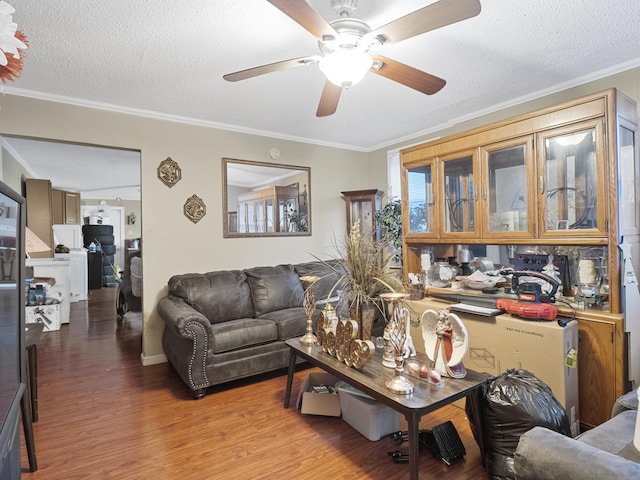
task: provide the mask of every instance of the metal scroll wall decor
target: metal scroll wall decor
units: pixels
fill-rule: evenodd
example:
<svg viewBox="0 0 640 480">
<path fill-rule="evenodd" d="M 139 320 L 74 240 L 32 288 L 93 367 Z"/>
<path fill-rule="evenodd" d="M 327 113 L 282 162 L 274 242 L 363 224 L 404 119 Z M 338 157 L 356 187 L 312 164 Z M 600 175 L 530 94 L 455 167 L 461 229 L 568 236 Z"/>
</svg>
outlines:
<svg viewBox="0 0 640 480">
<path fill-rule="evenodd" d="M 167 157 L 167 159 L 163 160 L 158 167 L 157 172 L 158 177 L 164 184 L 170 188 L 174 186 L 177 182 L 181 180 L 181 169 L 177 163 L 170 158 L 172 157 Z"/>
<path fill-rule="evenodd" d="M 184 205 L 184 215 L 194 223 L 199 222 L 206 214 L 206 206 L 202 199 L 194 194 L 189 198 L 187 200 Z"/>
<path fill-rule="evenodd" d="M 339 320 L 334 328 L 326 321 L 324 313 L 320 312 L 317 322 L 318 344 L 322 346 L 323 352 L 330 354 L 348 366 L 358 368 L 363 368 L 369 358 L 375 353 L 375 345 L 369 340 L 362 340 L 358 338 L 358 323 L 354 320 Z"/>
</svg>

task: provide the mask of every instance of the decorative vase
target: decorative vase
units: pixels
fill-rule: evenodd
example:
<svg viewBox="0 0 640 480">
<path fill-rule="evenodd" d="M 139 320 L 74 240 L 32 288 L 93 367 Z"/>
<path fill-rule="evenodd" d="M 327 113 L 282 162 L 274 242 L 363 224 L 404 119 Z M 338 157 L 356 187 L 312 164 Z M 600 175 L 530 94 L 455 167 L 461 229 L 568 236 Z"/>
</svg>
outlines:
<svg viewBox="0 0 640 480">
<path fill-rule="evenodd" d="M 360 340 L 371 340 L 372 331 L 376 313 L 376 306 L 369 304 L 360 304 L 350 306 L 350 315 L 352 319 L 357 321 L 359 330 L 358 336 Z"/>
<path fill-rule="evenodd" d="M 393 346 L 391 340 L 391 334 L 392 326 L 391 322 L 388 322 L 384 330 L 383 339 L 384 339 L 383 358 L 382 363 L 384 367 L 391 368 L 395 368 L 395 354 Z"/>
<path fill-rule="evenodd" d="M 307 319 L 306 326 L 306 332 L 304 336 L 299 339 L 300 343 L 307 346 L 313 346 L 317 344 L 318 340 L 313 331 L 312 320 L 316 305 L 316 298 L 313 290 L 313 286 L 321 277 L 311 275 L 307 275 L 300 278 L 304 286 L 306 287 L 304 291 L 303 304 Z"/>
<path fill-rule="evenodd" d="M 404 349 L 407 338 L 407 325 L 409 321 L 409 312 L 407 308 L 403 308 L 400 304 L 411 295 L 404 293 L 384 293 L 379 296 L 384 301 L 388 302 L 391 315 L 389 322 L 390 327 L 389 332 L 389 338 L 392 350 L 395 360 L 395 375 L 385 383 L 386 387 L 393 392 L 399 394 L 410 394 L 413 392 L 414 384 L 404 376 Z"/>
</svg>

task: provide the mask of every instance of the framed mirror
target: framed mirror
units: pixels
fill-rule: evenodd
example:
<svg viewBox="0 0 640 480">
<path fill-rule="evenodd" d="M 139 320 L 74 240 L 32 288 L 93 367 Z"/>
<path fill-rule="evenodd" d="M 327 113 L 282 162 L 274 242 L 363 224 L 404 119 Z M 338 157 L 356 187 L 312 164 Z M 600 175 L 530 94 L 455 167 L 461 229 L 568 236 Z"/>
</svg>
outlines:
<svg viewBox="0 0 640 480">
<path fill-rule="evenodd" d="M 310 168 L 297 166 L 222 158 L 224 238 L 264 236 L 311 236 Z"/>
</svg>

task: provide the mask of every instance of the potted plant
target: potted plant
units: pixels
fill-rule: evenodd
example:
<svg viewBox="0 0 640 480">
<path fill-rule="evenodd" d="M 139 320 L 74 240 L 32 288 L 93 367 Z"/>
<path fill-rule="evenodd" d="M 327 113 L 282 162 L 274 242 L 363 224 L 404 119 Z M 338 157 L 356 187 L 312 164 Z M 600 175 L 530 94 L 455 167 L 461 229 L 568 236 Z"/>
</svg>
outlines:
<svg viewBox="0 0 640 480">
<path fill-rule="evenodd" d="M 399 266 L 402 262 L 402 223 L 401 200 L 396 198 L 391 200 L 381 209 L 375 212 L 375 223 L 380 228 L 382 239 L 386 242 L 392 254 L 392 261 Z"/>
<path fill-rule="evenodd" d="M 333 270 L 337 280 L 331 292 L 342 289 L 342 296 L 347 300 L 352 320 L 358 320 L 360 338 L 369 340 L 377 310 L 384 316 L 384 307 L 377 301 L 381 293 L 398 291 L 403 289 L 402 283 L 389 267 L 393 256 L 387 253 L 387 241 L 374 242 L 369 238 L 363 237 L 360 231 L 359 221 L 355 222 L 342 245 L 335 245 L 338 254 L 334 260 L 337 265 L 322 261 Z"/>
</svg>

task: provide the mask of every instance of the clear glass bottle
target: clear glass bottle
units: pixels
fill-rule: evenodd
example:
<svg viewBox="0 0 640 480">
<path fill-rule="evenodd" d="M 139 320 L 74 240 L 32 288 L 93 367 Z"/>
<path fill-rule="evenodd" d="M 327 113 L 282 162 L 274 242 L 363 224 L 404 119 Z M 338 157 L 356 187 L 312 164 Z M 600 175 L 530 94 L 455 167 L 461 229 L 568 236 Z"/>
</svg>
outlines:
<svg viewBox="0 0 640 480">
<path fill-rule="evenodd" d="M 456 267 L 451 265 L 443 259 L 438 259 L 429 269 L 427 273 L 428 280 L 430 285 L 437 288 L 443 288 L 450 287 L 458 272 Z"/>
</svg>

